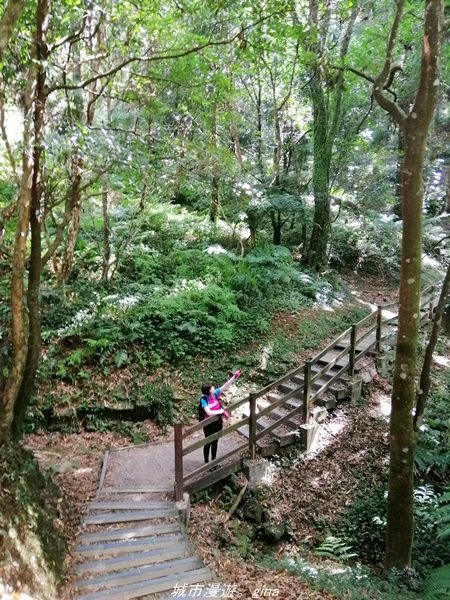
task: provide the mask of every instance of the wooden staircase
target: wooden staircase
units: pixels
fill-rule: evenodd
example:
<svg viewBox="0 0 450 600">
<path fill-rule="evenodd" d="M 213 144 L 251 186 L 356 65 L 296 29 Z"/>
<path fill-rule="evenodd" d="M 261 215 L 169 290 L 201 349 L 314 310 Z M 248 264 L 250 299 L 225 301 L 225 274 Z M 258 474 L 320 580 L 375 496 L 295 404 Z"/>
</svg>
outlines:
<svg viewBox="0 0 450 600">
<path fill-rule="evenodd" d="M 212 579 L 212 574 L 194 554 L 188 542 L 175 502 L 163 499 L 162 495 L 149 492 L 147 488 L 137 489 L 131 493 L 127 487 L 122 494 L 117 488 L 112 493 L 106 488 L 101 489 L 96 499 L 88 505 L 88 511 L 83 520 L 82 531 L 76 548 L 75 585 L 77 592 L 74 600 L 126 600 L 143 597 L 156 598 L 163 592 L 167 592 L 182 584 L 198 584 Z"/>
<path fill-rule="evenodd" d="M 280 448 L 291 444 L 300 438 L 301 426 L 304 421 L 304 411 L 305 377 L 301 374 L 295 374 L 290 378 L 284 381 L 276 388 L 271 390 L 266 394 L 257 398 L 255 406 L 256 414 L 256 432 L 262 432 L 271 427 L 271 431 L 267 436 L 259 438 L 256 443 L 259 456 L 269 456 L 277 452 Z M 313 395 L 323 389 L 331 379 L 335 379 L 324 394 L 320 394 L 314 400 L 311 410 L 312 416 L 320 414 L 320 408 L 328 410 L 334 409 L 338 402 L 348 399 L 350 395 L 350 377 L 347 372 L 350 367 L 350 359 L 349 355 L 339 356 L 352 344 L 349 336 L 339 339 L 335 345 L 318 359 L 311 367 L 312 382 L 310 386 L 310 391 Z M 371 333 L 360 342 L 355 345 L 355 358 L 353 368 L 353 374 L 357 374 L 361 369 L 363 365 L 357 360 L 363 356 L 375 354 L 376 344 L 376 333 Z M 397 324 L 394 319 L 386 327 L 382 339 L 384 346 L 395 343 Z M 239 433 L 248 440 L 250 439 L 250 429 L 248 424 L 238 428 Z M 250 404 L 245 404 L 240 410 L 242 417 L 250 417 Z M 273 425 L 283 418 L 283 422 L 280 426 L 273 429 Z M 279 402 L 285 395 L 289 395 L 285 402 L 279 406 Z M 258 416 L 261 411 L 265 411 L 263 416 Z M 296 411 L 290 419 L 289 413 Z M 275 403 L 273 410 L 268 407 Z"/>
</svg>

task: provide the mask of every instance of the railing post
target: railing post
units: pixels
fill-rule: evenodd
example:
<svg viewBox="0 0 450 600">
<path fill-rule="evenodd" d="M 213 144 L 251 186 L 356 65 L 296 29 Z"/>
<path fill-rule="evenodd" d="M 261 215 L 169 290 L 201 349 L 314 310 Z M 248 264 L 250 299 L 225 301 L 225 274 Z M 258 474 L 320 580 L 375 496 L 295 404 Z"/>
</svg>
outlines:
<svg viewBox="0 0 450 600">
<path fill-rule="evenodd" d="M 349 366 L 349 375 L 352 377 L 354 374 L 355 365 L 356 343 L 356 335 L 357 329 L 356 325 L 352 325 L 351 331 L 350 342 Z"/>
<path fill-rule="evenodd" d="M 378 305 L 377 310 L 377 318 L 376 339 L 376 351 L 379 355 L 381 352 L 382 329 L 382 314 L 383 310 L 381 305 Z"/>
<path fill-rule="evenodd" d="M 256 459 L 256 393 L 250 391 L 249 398 L 250 411 L 249 430 L 249 443 L 250 459 L 252 460 Z"/>
<path fill-rule="evenodd" d="M 310 408 L 311 386 L 311 366 L 312 360 L 308 358 L 305 363 L 304 370 L 304 381 L 303 404 L 303 421 L 306 425 L 309 421 Z"/>
<path fill-rule="evenodd" d="M 174 445 L 175 467 L 175 500 L 178 501 L 182 500 L 183 496 L 183 458 L 182 435 L 182 424 L 178 421 L 174 426 Z"/>
</svg>

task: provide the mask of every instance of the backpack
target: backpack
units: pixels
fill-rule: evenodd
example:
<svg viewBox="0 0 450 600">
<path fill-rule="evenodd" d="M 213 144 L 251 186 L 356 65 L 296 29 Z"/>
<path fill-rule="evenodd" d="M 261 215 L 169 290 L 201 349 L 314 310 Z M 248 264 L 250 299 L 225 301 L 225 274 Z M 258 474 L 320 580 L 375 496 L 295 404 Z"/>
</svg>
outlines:
<svg viewBox="0 0 450 600">
<path fill-rule="evenodd" d="M 206 419 L 206 413 L 202 405 L 202 400 L 206 398 L 205 396 L 202 396 L 200 399 L 198 406 L 198 421 L 200 422 Z"/>
</svg>

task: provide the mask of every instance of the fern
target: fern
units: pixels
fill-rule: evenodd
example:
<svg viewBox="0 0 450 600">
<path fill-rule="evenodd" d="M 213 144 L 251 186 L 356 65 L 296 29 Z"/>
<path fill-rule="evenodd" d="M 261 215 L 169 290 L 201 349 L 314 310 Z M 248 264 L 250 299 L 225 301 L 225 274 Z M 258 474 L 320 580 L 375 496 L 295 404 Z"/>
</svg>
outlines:
<svg viewBox="0 0 450 600">
<path fill-rule="evenodd" d="M 447 600 L 450 596 L 450 564 L 448 564 L 430 572 L 423 585 L 423 594 L 424 592 L 423 600 Z"/>
<path fill-rule="evenodd" d="M 436 519 L 437 523 L 438 531 L 437 537 L 442 540 L 450 538 L 450 491 L 446 491 L 445 493 L 441 495 L 438 499 L 438 507 L 435 512 Z"/>
<path fill-rule="evenodd" d="M 335 558 L 344 561 L 358 556 L 357 554 L 351 551 L 352 549 L 350 545 L 347 545 L 347 542 L 341 538 L 334 536 L 328 535 L 319 547 L 315 551 L 315 555 L 327 558 Z"/>
</svg>

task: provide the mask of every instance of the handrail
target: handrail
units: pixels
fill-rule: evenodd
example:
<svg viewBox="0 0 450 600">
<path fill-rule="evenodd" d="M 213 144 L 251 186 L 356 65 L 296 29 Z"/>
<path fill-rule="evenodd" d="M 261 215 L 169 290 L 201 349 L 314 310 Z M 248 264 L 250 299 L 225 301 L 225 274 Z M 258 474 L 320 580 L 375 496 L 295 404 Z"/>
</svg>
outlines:
<svg viewBox="0 0 450 600">
<path fill-rule="evenodd" d="M 182 466 L 183 457 L 211 442 L 220 439 L 248 424 L 254 429 L 257 421 L 285 404 L 292 398 L 301 394 L 309 399 L 311 403 L 325 393 L 345 372 L 353 369 L 357 362 L 375 347 L 380 352 L 383 337 L 381 327 L 398 320 L 398 313 L 385 319 L 382 312 L 400 304 L 397 300 L 390 303 L 378 306 L 377 310 L 370 313 L 354 325 L 343 332 L 326 347 L 308 361 L 310 375 L 312 366 L 316 365 L 326 354 L 334 349 L 346 337 L 351 336 L 351 343 L 346 345 L 333 359 L 312 376 L 304 377 L 304 383 L 278 398 L 260 411 L 256 413 L 256 400 L 288 381 L 306 369 L 305 363 L 295 368 L 282 377 L 228 406 L 227 410 L 231 412 L 250 402 L 250 416 L 236 422 L 224 429 L 183 448 L 183 441 L 193 433 L 218 420 L 219 416 L 210 417 L 188 428 L 183 432 L 180 423 L 176 427 L 175 446 L 177 455 L 176 459 L 176 492 L 178 497 L 182 491 L 184 483 L 204 473 L 210 468 L 248 448 L 251 456 L 255 451 L 255 443 L 289 421 L 305 408 L 302 402 L 296 407 L 264 429 L 253 433 L 252 439 L 225 454 L 185 475 Z M 435 293 L 441 282 L 431 284 L 420 292 L 420 322 L 429 316 L 426 305 L 429 300 L 433 301 Z M 312 386 L 326 374 L 345 356 L 351 352 L 349 363 L 344 365 L 316 391 L 312 393 Z M 377 338 L 360 352 L 356 352 L 357 345 L 368 338 L 375 330 Z M 361 334 L 359 330 L 375 318 L 377 322 Z M 309 416 L 306 410 L 306 422 Z"/>
<path fill-rule="evenodd" d="M 349 353 L 350 349 L 350 345 L 348 345 L 331 361 L 327 364 L 311 378 L 311 384 L 315 383 L 319 379 L 329 370 L 334 367 L 339 360 Z"/>
<path fill-rule="evenodd" d="M 219 439 L 241 427 L 249 423 L 250 418 L 246 416 L 246 418 L 236 422 L 226 428 L 219 431 L 188 446 L 183 449 L 183 457 L 202 447 L 206 444 Z"/>
<path fill-rule="evenodd" d="M 366 323 L 367 322 L 376 317 L 376 310 L 370 313 L 365 317 L 358 322 L 357 321 L 356 325 L 358 328 L 364 326 Z"/>
<path fill-rule="evenodd" d="M 372 340 L 374 341 L 365 348 L 365 349 L 358 352 L 356 362 L 360 360 L 374 348 L 376 347 L 376 340 Z"/>
<path fill-rule="evenodd" d="M 365 331 L 361 336 L 356 338 L 356 344 L 358 344 L 365 339 L 375 331 L 376 331 L 377 327 L 377 326 L 376 322 L 372 327 Z"/>
<path fill-rule="evenodd" d="M 198 475 L 206 471 L 215 466 L 234 455 L 249 447 L 247 441 L 245 443 L 232 450 L 225 454 L 205 464 L 188 474 L 183 477 L 183 483 L 188 481 Z"/>
<path fill-rule="evenodd" d="M 331 350 L 343 339 L 348 335 L 351 333 L 351 327 L 346 330 L 340 335 L 330 344 L 327 347 L 314 357 L 312 359 L 312 366 L 318 362 L 321 358 Z"/>
<path fill-rule="evenodd" d="M 290 420 L 294 416 L 296 416 L 299 412 L 303 410 L 303 405 L 302 403 L 297 407 L 295 408 L 288 414 L 279 419 L 269 426 L 263 430 L 257 433 L 256 437 L 256 441 L 258 441 L 270 433 L 275 429 L 281 426 L 286 422 Z"/>
<path fill-rule="evenodd" d="M 197 423 L 186 430 L 184 430 L 182 435 L 182 439 L 184 439 L 189 436 L 193 433 L 199 430 L 204 428 L 205 426 L 217 421 L 221 418 L 221 415 L 212 415 Z"/>
<path fill-rule="evenodd" d="M 303 370 L 303 365 L 294 369 L 284 376 L 269 384 L 257 392 L 256 393 L 256 398 L 259 398 L 266 394 L 286 381 L 290 379 L 295 376 Z"/>
<path fill-rule="evenodd" d="M 256 420 L 268 414 L 277 408 L 287 403 L 287 401 L 293 398 L 300 393 L 302 393 L 302 387 L 300 386 L 282 396 L 272 403 L 257 413 L 256 414 Z"/>
<path fill-rule="evenodd" d="M 339 379 L 342 374 L 348 370 L 348 365 L 344 365 L 333 377 L 329 380 L 318 390 L 314 393 L 312 394 L 311 398 L 311 402 L 312 402 L 321 395 L 326 392 L 331 385 L 338 379 Z"/>
</svg>

